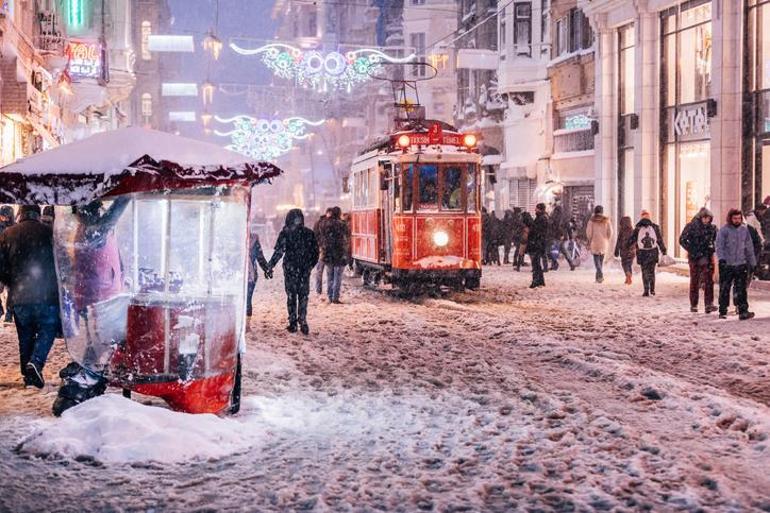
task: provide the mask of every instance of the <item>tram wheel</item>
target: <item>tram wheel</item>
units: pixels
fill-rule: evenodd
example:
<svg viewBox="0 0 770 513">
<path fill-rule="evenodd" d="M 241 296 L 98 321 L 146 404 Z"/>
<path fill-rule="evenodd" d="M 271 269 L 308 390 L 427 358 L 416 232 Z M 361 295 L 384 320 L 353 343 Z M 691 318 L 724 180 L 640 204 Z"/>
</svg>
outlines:
<svg viewBox="0 0 770 513">
<path fill-rule="evenodd" d="M 480 278 L 478 277 L 466 277 L 465 280 L 465 288 L 472 290 L 478 290 L 480 287 Z"/>
</svg>

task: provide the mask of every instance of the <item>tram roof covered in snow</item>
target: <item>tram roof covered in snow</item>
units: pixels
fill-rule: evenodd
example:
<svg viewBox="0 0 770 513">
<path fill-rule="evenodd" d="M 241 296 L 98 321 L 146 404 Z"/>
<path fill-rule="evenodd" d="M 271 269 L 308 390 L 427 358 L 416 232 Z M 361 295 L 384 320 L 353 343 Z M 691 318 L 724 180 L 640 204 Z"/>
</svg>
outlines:
<svg viewBox="0 0 770 513">
<path fill-rule="evenodd" d="M 144 128 L 130 127 L 102 133 L 22 159 L 0 169 L 0 202 L 69 205 L 83 204 L 102 197 L 133 192 L 143 192 L 216 186 L 253 185 L 279 175 L 283 172 L 273 164 L 250 160 L 242 155 L 209 143 Z"/>
</svg>

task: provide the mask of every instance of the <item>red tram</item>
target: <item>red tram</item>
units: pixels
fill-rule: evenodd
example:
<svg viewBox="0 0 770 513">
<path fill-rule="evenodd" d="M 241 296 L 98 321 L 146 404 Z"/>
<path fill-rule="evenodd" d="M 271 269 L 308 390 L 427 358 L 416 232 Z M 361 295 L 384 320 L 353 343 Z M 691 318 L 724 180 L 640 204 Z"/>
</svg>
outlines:
<svg viewBox="0 0 770 513">
<path fill-rule="evenodd" d="M 351 232 L 352 255 L 356 269 L 363 275 L 365 284 L 375 285 L 381 280 L 406 290 L 425 285 L 475 289 L 479 287 L 481 274 L 480 160 L 475 135 L 460 133 L 446 123 L 434 122 L 426 129 L 423 124 L 393 134 L 364 151 L 353 162 L 350 178 L 352 198 Z"/>
</svg>

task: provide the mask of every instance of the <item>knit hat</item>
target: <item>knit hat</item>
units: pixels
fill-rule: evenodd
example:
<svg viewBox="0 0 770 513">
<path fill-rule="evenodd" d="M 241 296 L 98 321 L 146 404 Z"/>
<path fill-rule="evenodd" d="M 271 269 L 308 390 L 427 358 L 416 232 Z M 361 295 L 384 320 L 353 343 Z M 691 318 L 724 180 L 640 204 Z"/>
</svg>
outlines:
<svg viewBox="0 0 770 513">
<path fill-rule="evenodd" d="M 712 212 L 708 209 L 704 207 L 702 208 L 701 208 L 697 215 L 698 218 L 709 217 L 714 220 L 714 216 Z"/>
</svg>

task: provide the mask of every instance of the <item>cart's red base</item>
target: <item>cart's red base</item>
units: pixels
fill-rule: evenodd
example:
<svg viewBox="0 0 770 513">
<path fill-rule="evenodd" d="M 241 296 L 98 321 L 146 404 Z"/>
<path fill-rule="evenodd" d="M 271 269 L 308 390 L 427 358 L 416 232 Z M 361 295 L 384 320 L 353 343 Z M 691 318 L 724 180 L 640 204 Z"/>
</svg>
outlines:
<svg viewBox="0 0 770 513">
<path fill-rule="evenodd" d="M 173 410 L 189 413 L 210 413 L 217 414 L 224 413 L 230 406 L 231 394 L 234 384 L 234 376 L 231 372 L 206 378 L 196 379 L 185 383 L 177 381 L 171 382 L 144 384 L 132 384 L 129 388 L 137 393 L 163 398 Z"/>
</svg>

